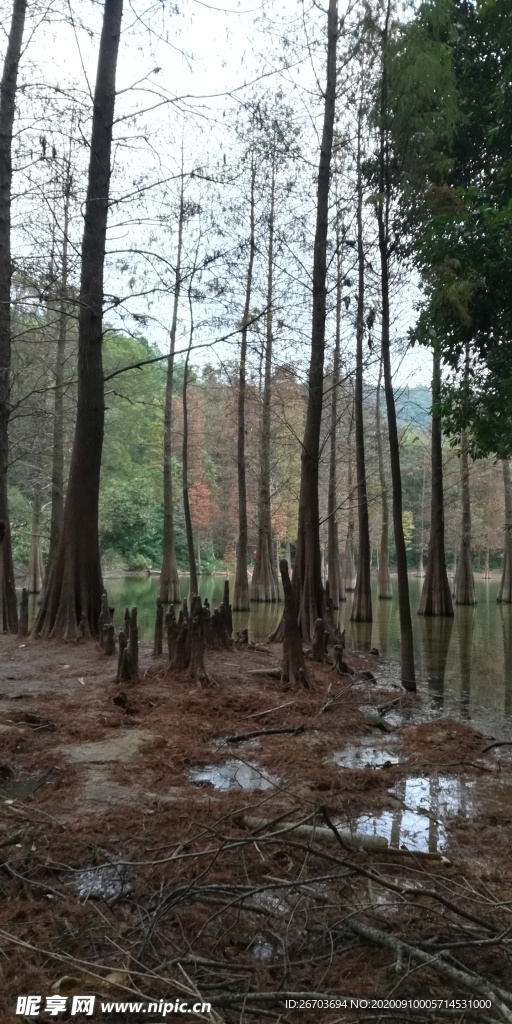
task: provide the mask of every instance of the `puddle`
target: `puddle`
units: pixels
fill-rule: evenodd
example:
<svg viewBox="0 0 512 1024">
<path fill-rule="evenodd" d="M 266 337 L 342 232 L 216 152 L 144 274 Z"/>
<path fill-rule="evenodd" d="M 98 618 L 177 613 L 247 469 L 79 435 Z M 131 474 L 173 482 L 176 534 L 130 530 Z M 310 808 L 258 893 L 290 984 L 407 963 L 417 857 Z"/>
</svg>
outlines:
<svg viewBox="0 0 512 1024">
<path fill-rule="evenodd" d="M 351 824 L 355 830 L 365 834 L 385 836 L 391 847 L 405 846 L 409 849 L 427 852 L 441 852 L 447 843 L 447 824 L 450 819 L 461 817 L 466 819 L 485 814 L 499 814 L 502 818 L 507 812 L 512 818 L 512 786 L 505 781 L 486 778 L 471 780 L 455 776 L 434 774 L 430 776 L 411 775 L 397 782 L 390 792 L 399 800 L 402 806 L 392 810 L 384 810 L 375 815 L 363 815 Z"/>
<path fill-rule="evenodd" d="M 34 793 L 48 781 L 48 775 L 39 773 L 27 775 L 24 777 L 16 779 L 11 777 L 6 777 L 4 770 L 0 779 L 0 798 L 11 800 L 23 800 L 32 797 Z M 2 766 L 3 770 L 8 766 Z"/>
<path fill-rule="evenodd" d="M 386 737 L 385 745 L 379 744 L 373 736 L 365 737 L 356 745 L 351 745 L 333 754 L 332 759 L 337 766 L 351 769 L 366 768 L 380 768 L 387 764 L 397 764 L 404 763 L 404 759 L 393 749 L 394 739 L 390 737 Z"/>
<path fill-rule="evenodd" d="M 189 773 L 190 780 L 195 785 L 211 784 L 215 789 L 224 790 L 238 788 L 249 790 L 262 790 L 271 789 L 278 781 L 265 771 L 258 769 L 255 765 L 236 760 L 232 760 L 220 765 L 207 765 L 201 768 L 192 769 Z"/>
<path fill-rule="evenodd" d="M 439 852 L 445 847 L 447 839 L 446 830 L 444 826 L 427 815 L 404 809 L 380 811 L 377 815 L 362 815 L 352 822 L 354 831 L 367 835 L 374 835 L 384 837 L 388 840 L 390 847 L 402 847 L 420 852 Z"/>
</svg>

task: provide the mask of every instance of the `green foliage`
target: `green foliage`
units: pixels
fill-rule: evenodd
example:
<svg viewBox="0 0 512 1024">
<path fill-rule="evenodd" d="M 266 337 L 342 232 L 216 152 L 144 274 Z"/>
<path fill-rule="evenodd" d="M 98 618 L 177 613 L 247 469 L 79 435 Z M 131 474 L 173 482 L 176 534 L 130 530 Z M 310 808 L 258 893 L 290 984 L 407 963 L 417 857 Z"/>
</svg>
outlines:
<svg viewBox="0 0 512 1024">
<path fill-rule="evenodd" d="M 434 186 L 426 173 L 424 180 L 425 204 L 415 215 L 415 256 L 424 284 L 424 300 L 414 339 L 426 345 L 434 340 L 450 373 L 443 395 L 441 409 L 446 429 L 455 434 L 468 428 L 472 453 L 478 457 L 492 452 L 506 458 L 512 454 L 512 296 L 510 285 L 512 274 L 512 111 L 512 6 L 508 0 L 494 0 L 477 4 L 464 0 L 451 0 L 452 29 L 448 37 L 457 90 L 459 115 L 450 144 L 450 162 L 443 179 Z M 471 355 L 466 365 L 466 348 Z"/>
<path fill-rule="evenodd" d="M 32 512 L 30 502 L 18 487 L 9 487 L 9 508 L 13 554 L 14 562 L 24 564 L 28 563 L 31 541 L 31 532 Z"/>
</svg>

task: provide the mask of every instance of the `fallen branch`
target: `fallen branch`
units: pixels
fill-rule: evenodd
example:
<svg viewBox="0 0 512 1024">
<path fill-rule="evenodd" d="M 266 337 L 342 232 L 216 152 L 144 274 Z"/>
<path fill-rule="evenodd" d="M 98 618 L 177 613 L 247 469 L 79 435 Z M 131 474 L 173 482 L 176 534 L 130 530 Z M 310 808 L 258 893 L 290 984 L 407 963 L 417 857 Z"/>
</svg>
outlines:
<svg viewBox="0 0 512 1024">
<path fill-rule="evenodd" d="M 280 705 L 263 711 L 254 713 L 247 716 L 249 718 L 255 718 L 262 717 L 274 711 L 280 710 L 294 703 L 294 700 L 290 700 Z"/>
<path fill-rule="evenodd" d="M 229 743 L 238 743 L 261 736 L 268 735 L 273 735 L 286 734 L 297 735 L 302 733 L 306 730 L 304 724 L 296 727 L 273 727 L 246 733 L 233 735 L 224 737 L 224 742 Z"/>
<path fill-rule="evenodd" d="M 350 850 L 359 849 L 379 852 L 388 848 L 388 841 L 384 837 L 367 835 L 356 833 L 342 833 L 337 833 L 342 839 L 345 848 Z M 292 831 L 298 836 L 312 841 L 319 840 L 336 841 L 336 837 L 330 828 L 318 826 L 310 826 L 293 822 L 286 822 L 284 828 L 279 831 L 279 836 Z M 243 826 L 254 829 L 263 829 L 271 826 L 272 822 L 266 820 L 244 815 L 238 819 Z"/>
<path fill-rule="evenodd" d="M 396 938 L 387 932 L 365 924 L 353 918 L 347 917 L 344 923 L 346 927 L 362 938 L 374 944 L 390 949 L 405 962 L 410 959 L 426 967 L 434 969 L 462 988 L 463 991 L 468 990 L 494 1002 L 506 1021 L 512 1023 L 512 1012 L 507 1003 L 512 1004 L 512 994 L 498 987 L 494 988 L 482 978 L 446 962 L 441 953 L 432 956 L 410 943 Z"/>
<path fill-rule="evenodd" d="M 485 747 L 482 751 L 482 755 L 483 754 L 493 749 L 504 746 L 512 746 L 512 741 L 500 741 L 498 742 L 494 742 Z"/>
</svg>

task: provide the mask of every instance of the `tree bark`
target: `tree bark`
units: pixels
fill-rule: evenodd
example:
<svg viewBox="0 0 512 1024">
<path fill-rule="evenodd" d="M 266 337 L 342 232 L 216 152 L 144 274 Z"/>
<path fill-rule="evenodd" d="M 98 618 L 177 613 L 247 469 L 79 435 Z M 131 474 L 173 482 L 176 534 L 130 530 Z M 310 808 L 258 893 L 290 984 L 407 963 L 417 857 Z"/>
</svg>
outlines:
<svg viewBox="0 0 512 1024">
<path fill-rule="evenodd" d="M 191 319 L 189 344 L 185 361 L 182 396 L 183 414 L 182 468 L 182 491 L 188 555 L 190 583 L 190 595 L 195 596 L 198 592 L 198 581 L 191 514 L 189 496 L 188 461 L 188 443 L 189 439 L 188 426 L 188 402 L 187 398 L 189 358 L 191 350 L 193 333 L 193 324 Z M 192 317 L 191 281 L 189 292 L 189 302 Z"/>
<path fill-rule="evenodd" d="M 337 262 L 336 275 L 336 325 L 332 380 L 329 469 L 328 496 L 328 585 L 333 608 L 338 609 L 340 601 L 345 600 L 345 590 L 339 551 L 339 537 L 337 516 L 337 467 L 336 463 L 337 449 L 338 394 L 340 367 L 341 323 L 342 283 L 341 238 L 339 218 L 337 211 L 336 224 Z"/>
<path fill-rule="evenodd" d="M 11 250 L 11 197 L 12 175 L 12 145 L 16 90 L 26 10 L 28 0 L 13 0 L 12 14 L 0 90 L 0 632 L 16 632 L 18 621 L 8 502 L 8 428 L 10 409 L 11 335 L 11 281 L 12 273 Z"/>
<path fill-rule="evenodd" d="M 500 585 L 497 598 L 497 601 L 501 603 L 512 603 L 512 485 L 510 469 L 510 465 L 508 460 L 502 460 L 502 465 L 505 499 L 505 514 L 504 547 L 502 570 Z"/>
<path fill-rule="evenodd" d="M 348 592 L 354 591 L 355 585 L 354 530 L 355 511 L 353 473 L 353 453 L 352 438 L 354 423 L 354 405 L 352 397 L 351 404 L 349 427 L 347 438 L 348 459 L 347 476 L 348 504 L 348 523 L 344 554 L 343 559 L 343 574 L 345 590 Z"/>
<path fill-rule="evenodd" d="M 392 599 L 392 588 L 389 567 L 389 513 L 388 490 L 384 465 L 384 458 L 382 438 L 381 393 L 382 359 L 381 355 L 376 403 L 376 422 L 377 444 L 379 475 L 381 491 L 381 501 L 382 519 L 378 571 L 378 599 Z"/>
<path fill-rule="evenodd" d="M 267 300 L 264 383 L 263 388 L 260 443 L 260 469 L 258 533 L 257 552 L 251 584 L 251 600 L 262 602 L 279 601 L 279 592 L 277 574 L 273 554 L 270 493 L 270 439 L 271 417 L 271 381 L 273 338 L 273 276 L 275 197 L 276 153 L 274 145 L 272 160 L 269 220 L 269 240 L 267 286 Z"/>
<path fill-rule="evenodd" d="M 160 578 L 158 595 L 162 603 L 179 603 L 181 599 L 179 578 L 177 568 L 174 537 L 174 523 L 172 477 L 172 419 L 173 397 L 174 361 L 178 311 L 181 283 L 181 264 L 184 218 L 184 178 L 182 157 L 180 201 L 173 310 L 170 334 L 170 350 L 167 362 L 167 372 L 164 415 L 163 483 L 163 494 L 164 514 L 162 568 Z"/>
<path fill-rule="evenodd" d="M 86 636 L 96 635 L 102 591 L 98 522 L 99 487 L 104 426 L 104 385 L 102 359 L 103 278 L 110 178 L 110 166 L 115 98 L 116 69 L 123 7 L 123 0 L 109 0 L 104 7 L 94 98 L 92 130 L 83 240 L 78 333 L 78 389 L 76 425 L 60 542 L 56 563 L 34 629 L 34 633 L 75 639 L 82 613 L 85 617 Z"/>
<path fill-rule="evenodd" d="M 441 385 L 441 362 L 439 352 L 434 348 L 432 391 L 432 424 L 431 519 L 430 535 L 426 571 L 418 614 L 430 616 L 453 616 L 453 606 L 446 568 L 444 524 L 444 507 L 441 421 L 438 410 Z"/>
<path fill-rule="evenodd" d="M 358 516 L 358 545 L 359 551 L 357 577 L 350 621 L 361 622 L 372 622 L 372 610 L 369 520 L 365 459 L 364 421 L 363 404 L 363 355 L 365 280 L 362 212 L 363 204 L 362 175 L 361 160 L 362 109 L 359 113 L 357 140 L 357 212 L 358 292 L 356 322 L 356 366 L 354 402 L 355 422 Z"/>
<path fill-rule="evenodd" d="M 250 610 L 247 564 L 248 528 L 247 519 L 246 468 L 245 443 L 245 417 L 247 338 L 252 292 L 253 269 L 255 252 L 255 199 L 256 159 L 253 151 L 251 163 L 249 255 L 246 284 L 246 289 L 241 338 L 240 362 L 239 368 L 237 456 L 238 496 L 238 536 L 236 548 L 236 565 L 233 601 L 233 610 Z"/>
<path fill-rule="evenodd" d="M 27 576 L 25 585 L 28 593 L 33 594 L 40 593 L 42 588 L 44 573 L 41 544 L 41 524 L 42 512 L 41 489 L 39 484 L 35 485 L 33 494 L 32 515 L 31 543 L 28 566 Z"/>
<path fill-rule="evenodd" d="M 55 369 L 53 425 L 51 507 L 50 541 L 44 589 L 48 586 L 57 558 L 60 537 L 62 528 L 64 505 L 64 374 L 66 355 L 68 308 L 68 251 L 69 215 L 72 181 L 70 157 L 66 162 L 66 173 L 64 184 L 63 236 L 62 240 L 61 267 L 59 291 L 59 315 Z"/>
<path fill-rule="evenodd" d="M 455 604 L 460 605 L 473 605 L 477 604 L 471 555 L 471 504 L 469 482 L 469 466 L 468 441 L 466 432 L 462 430 L 460 444 L 461 501 L 462 510 L 461 546 L 460 547 L 455 585 Z"/>
<path fill-rule="evenodd" d="M 387 47 L 391 14 L 391 4 L 388 0 L 382 43 L 383 47 L 382 60 L 380 124 L 379 139 L 379 200 L 376 207 L 378 227 L 381 280 L 381 302 L 382 306 L 381 343 L 389 437 L 391 475 L 393 495 L 393 523 L 397 566 L 401 648 L 401 680 L 405 690 L 416 691 L 414 656 L 414 647 L 409 592 L 407 557 L 403 526 L 403 511 L 400 451 L 390 359 L 390 298 L 389 294 L 390 232 L 389 220 L 391 195 L 391 185 L 389 172 L 388 117 Z"/>
<path fill-rule="evenodd" d="M 319 526 L 319 494 L 318 483 L 321 421 L 322 417 L 326 311 L 326 285 L 327 263 L 326 256 L 329 210 L 330 170 L 332 153 L 336 88 L 336 55 L 338 28 L 337 0 L 329 0 L 327 35 L 327 80 L 324 98 L 324 117 L 317 187 L 317 209 L 313 267 L 313 306 L 311 352 L 308 380 L 308 398 L 305 429 L 301 457 L 301 474 L 298 517 L 298 532 L 293 579 L 293 588 L 298 610 L 300 628 L 303 640 L 311 639 L 316 619 L 324 616 L 324 592 L 322 583 Z"/>
<path fill-rule="evenodd" d="M 282 667 L 281 677 L 284 682 L 289 682 L 293 685 L 300 683 L 309 689 L 310 682 L 305 663 L 298 620 L 298 611 L 292 585 L 289 577 L 287 560 L 281 560 L 280 565 L 280 571 L 282 580 L 284 596 L 284 608 L 283 619 L 284 625 Z"/>
</svg>

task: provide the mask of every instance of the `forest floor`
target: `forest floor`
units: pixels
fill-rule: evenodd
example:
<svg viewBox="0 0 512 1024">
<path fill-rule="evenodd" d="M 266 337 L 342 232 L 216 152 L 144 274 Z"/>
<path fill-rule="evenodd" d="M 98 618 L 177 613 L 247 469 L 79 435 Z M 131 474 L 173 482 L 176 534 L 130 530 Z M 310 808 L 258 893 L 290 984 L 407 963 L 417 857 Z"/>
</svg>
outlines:
<svg viewBox="0 0 512 1024">
<path fill-rule="evenodd" d="M 433 716 L 423 697 L 405 693 L 379 658 L 347 652 L 354 675 L 338 676 L 329 665 L 311 664 L 312 689 L 293 689 L 262 672 L 280 665 L 280 648 L 208 653 L 206 666 L 214 681 L 203 689 L 182 674 L 169 675 L 165 657 L 152 658 L 150 644 L 140 644 L 140 678 L 121 687 L 115 681 L 117 658 L 107 658 L 94 643 L 75 645 L 2 636 L 0 682 L 0 1024 L 35 1018 L 15 1012 L 18 996 L 40 994 L 40 1019 L 123 1022 L 197 1019 L 229 1023 L 273 1020 L 286 1023 L 378 1021 L 512 1021 L 512 746 L 485 751 L 486 739 L 468 723 Z M 174 1008 L 176 999 L 210 1001 L 211 1010 L 189 1015 L 148 1005 L 163 1000 Z M 74 994 L 95 994 L 94 1016 L 71 1014 Z M 385 836 L 389 847 L 365 851 L 347 833 Z M 125 1000 L 141 1007 L 101 1013 L 101 1002 Z M 61 995 L 61 1012 L 50 1017 L 45 998 Z"/>
</svg>

